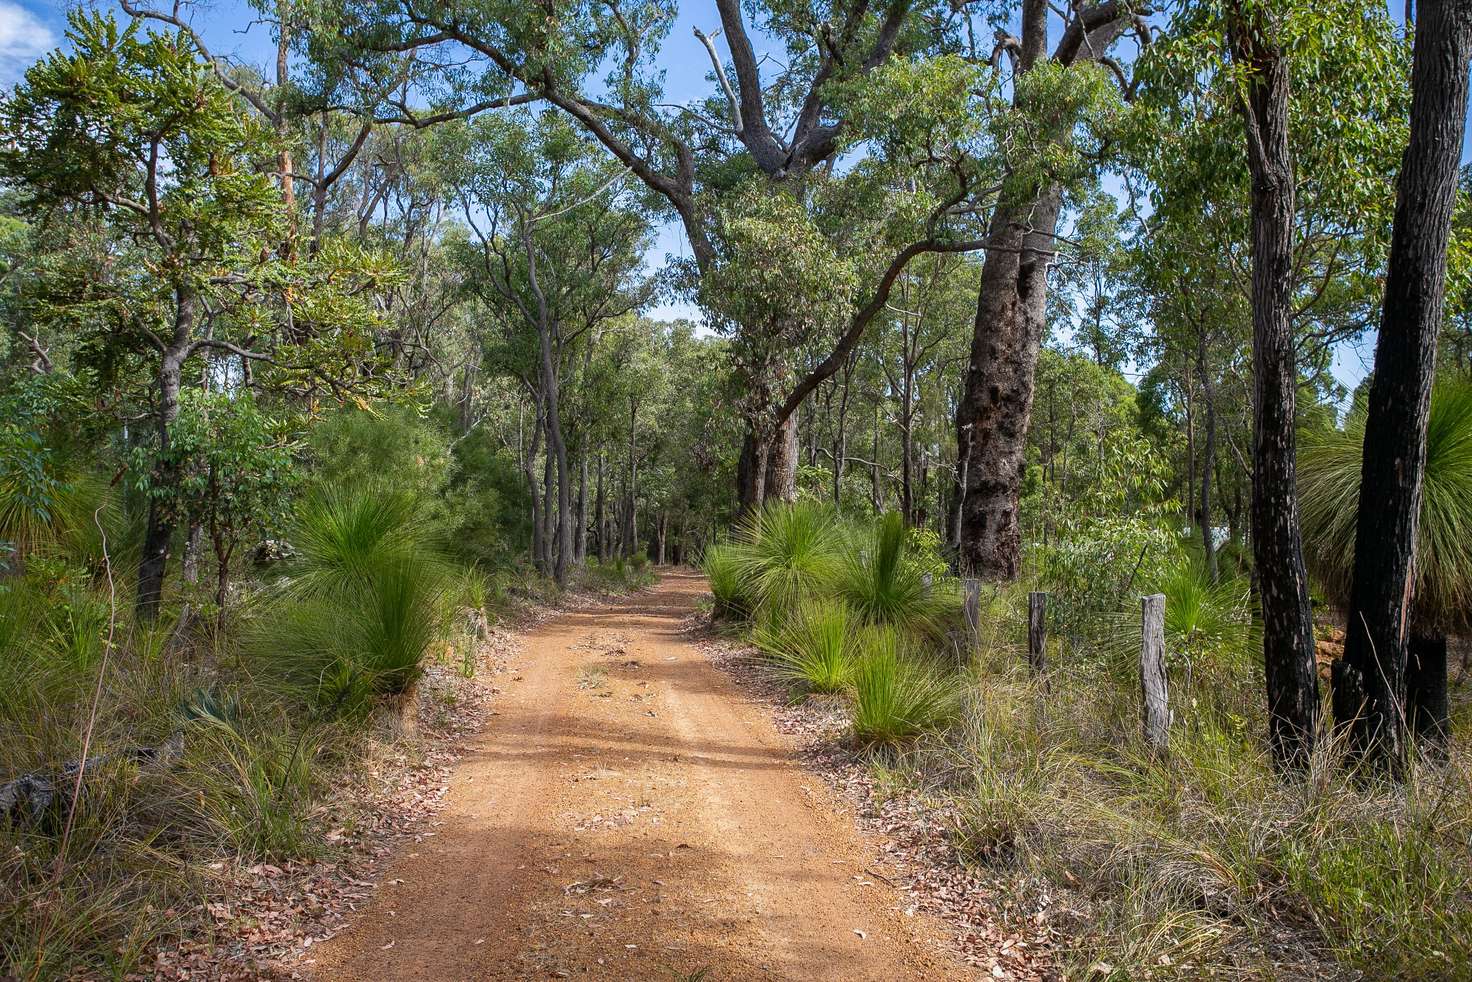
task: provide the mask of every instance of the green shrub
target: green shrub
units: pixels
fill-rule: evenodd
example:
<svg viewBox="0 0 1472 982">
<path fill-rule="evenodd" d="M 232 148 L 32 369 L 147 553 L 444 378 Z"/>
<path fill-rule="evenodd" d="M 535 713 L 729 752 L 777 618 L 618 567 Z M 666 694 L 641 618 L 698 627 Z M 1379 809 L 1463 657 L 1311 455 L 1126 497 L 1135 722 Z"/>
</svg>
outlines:
<svg viewBox="0 0 1472 982">
<path fill-rule="evenodd" d="M 1402 786 L 1368 784 L 1345 771 L 1332 744 L 1320 749 L 1307 779 L 1284 781 L 1261 748 L 1261 734 L 1216 723 L 1218 706 L 1257 705 L 1260 680 L 1222 680 L 1223 693 L 1198 690 L 1197 724 L 1176 727 L 1167 757 L 1135 750 L 1139 721 L 1133 685 L 1104 672 L 1081 673 L 1045 691 L 1015 663 L 1011 670 L 977 677 L 970 686 L 964 718 L 945 741 L 926 741 L 908 760 L 924 774 L 944 775 L 956 817 L 955 842 L 967 860 L 1002 868 L 1067 914 L 1058 927 L 1060 971 L 1064 977 L 1089 977 L 1099 961 L 1111 965 L 1112 978 L 1193 978 L 1226 974 L 1242 978 L 1358 977 L 1452 979 L 1472 958 L 1472 836 L 1467 835 L 1472 796 L 1465 757 L 1413 773 Z"/>
<path fill-rule="evenodd" d="M 311 855 L 319 844 L 313 822 L 313 806 L 317 787 L 313 769 L 320 750 L 319 736 L 311 730 L 294 727 L 288 717 L 272 715 L 248 728 L 229 713 L 203 714 L 189 730 L 189 763 L 179 779 L 188 787 L 199 790 L 194 806 L 205 828 L 216 830 L 232 851 L 255 859 L 279 859 Z"/>
<path fill-rule="evenodd" d="M 310 496 L 300 507 L 291 538 L 298 551 L 288 579 L 264 605 L 247 631 L 247 648 L 265 671 L 263 681 L 296 693 L 325 711 L 350 714 L 365 710 L 376 697 L 406 694 L 419 678 L 427 649 L 447 628 L 450 577 L 431 550 L 408 495 L 363 488 L 325 488 Z"/>
<path fill-rule="evenodd" d="M 753 632 L 753 643 L 771 659 L 777 674 L 794 686 L 808 693 L 839 693 L 849 688 L 852 676 L 858 627 L 847 606 L 839 600 L 806 600 L 792 612 L 779 618 L 775 614 Z"/>
<path fill-rule="evenodd" d="M 730 559 L 755 608 L 764 606 L 779 610 L 793 609 L 801 600 L 829 591 L 839 571 L 846 537 L 837 514 L 831 507 L 811 502 L 786 503 L 776 502 L 767 505 L 749 515 L 738 528 Z"/>
<path fill-rule="evenodd" d="M 865 629 L 862 643 L 864 652 L 855 664 L 853 675 L 855 699 L 852 711 L 852 724 L 855 737 L 862 745 L 871 746 L 900 743 L 944 727 L 956 717 L 960 703 L 958 681 L 920 656 L 904 651 L 904 642 L 893 627 L 878 626 Z"/>
<path fill-rule="evenodd" d="M 940 638 L 951 625 L 959 621 L 961 604 L 955 581 L 934 575 L 933 564 L 923 561 L 928 558 L 913 552 L 902 515 L 892 511 L 878 520 L 869 539 L 850 548 L 836 575 L 835 593 L 851 606 L 860 619 L 869 624 L 889 624 L 918 636 Z"/>
<path fill-rule="evenodd" d="M 754 598 L 744 578 L 745 570 L 737 555 L 738 546 L 728 543 L 718 543 L 707 548 L 702 559 L 702 569 L 707 577 L 715 602 L 715 616 L 719 618 L 736 619 L 750 617 L 754 606 Z"/>
</svg>

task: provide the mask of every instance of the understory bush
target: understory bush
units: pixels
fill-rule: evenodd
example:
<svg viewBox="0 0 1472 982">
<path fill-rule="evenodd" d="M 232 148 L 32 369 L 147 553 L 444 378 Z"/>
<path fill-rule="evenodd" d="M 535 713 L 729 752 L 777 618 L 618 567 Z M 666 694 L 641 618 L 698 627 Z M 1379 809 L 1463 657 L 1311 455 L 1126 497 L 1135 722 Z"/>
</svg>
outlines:
<svg viewBox="0 0 1472 982">
<path fill-rule="evenodd" d="M 960 597 L 954 580 L 939 575 L 923 564 L 912 549 L 903 517 L 896 511 L 878 518 L 871 535 L 858 539 L 845 556 L 835 578 L 834 593 L 851 607 L 865 623 L 892 625 L 916 635 L 937 639 L 958 622 L 961 608 Z"/>
<path fill-rule="evenodd" d="M 949 743 L 926 744 L 916 768 L 945 775 L 959 814 L 953 838 L 963 857 L 1011 875 L 1021 874 L 1032 900 L 1066 891 L 1068 919 L 1059 928 L 1066 976 L 1194 978 L 1225 973 L 1244 978 L 1321 978 L 1363 972 L 1371 978 L 1454 979 L 1472 962 L 1472 788 L 1466 756 L 1419 768 L 1401 787 L 1353 778 L 1332 743 L 1320 749 L 1306 777 L 1286 780 L 1270 765 L 1261 733 L 1208 723 L 1174 728 L 1168 755 L 1154 756 L 1139 745 L 1135 695 L 1107 676 L 1047 690 L 1015 668 L 977 677 L 968 695 L 968 710 Z M 1216 714 L 1196 700 L 1209 719 L 1224 718 L 1247 701 L 1243 691 L 1223 693 Z"/>
<path fill-rule="evenodd" d="M 862 647 L 860 641 L 863 636 L 856 619 L 845 604 L 840 601 L 811 599 L 801 604 L 785 617 L 770 617 L 753 631 L 752 642 L 771 659 L 776 674 L 801 692 L 823 694 L 842 693 L 850 688 L 854 665 Z"/>
<path fill-rule="evenodd" d="M 297 554 L 284 579 L 253 619 L 246 636 L 246 647 L 267 678 L 328 714 L 353 715 L 367 711 L 380 697 L 409 694 L 419 677 L 429 645 L 447 630 L 449 577 L 429 542 L 411 494 L 360 486 L 353 488 L 329 486 L 315 491 L 301 504 L 291 533 Z"/>
<path fill-rule="evenodd" d="M 901 743 L 942 728 L 952 721 L 959 707 L 960 692 L 954 673 L 947 673 L 923 655 L 904 649 L 908 646 L 901 632 L 890 626 L 872 626 L 865 629 L 862 654 L 853 667 L 854 700 L 852 718 L 853 734 L 861 745 L 871 746 Z"/>
<path fill-rule="evenodd" d="M 753 643 L 767 656 L 772 671 L 799 694 L 844 695 L 850 702 L 853 733 L 861 745 L 872 746 L 902 742 L 945 725 L 954 713 L 957 672 L 942 668 L 932 653 L 956 636 L 962 622 L 959 582 L 946 574 L 937 539 L 908 528 L 897 512 L 878 517 L 868 527 L 843 521 L 830 506 L 807 500 L 795 504 L 771 503 L 747 518 L 730 541 L 707 548 L 703 563 L 716 602 L 716 616 L 748 622 Z"/>
</svg>

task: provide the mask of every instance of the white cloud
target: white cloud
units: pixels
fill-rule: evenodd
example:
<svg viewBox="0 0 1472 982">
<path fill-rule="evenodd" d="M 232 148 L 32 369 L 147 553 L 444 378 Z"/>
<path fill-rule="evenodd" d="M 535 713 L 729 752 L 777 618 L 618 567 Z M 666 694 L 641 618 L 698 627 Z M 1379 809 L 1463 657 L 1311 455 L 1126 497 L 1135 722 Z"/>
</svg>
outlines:
<svg viewBox="0 0 1472 982">
<path fill-rule="evenodd" d="M 10 0 L 0 0 L 0 61 L 11 63 L 33 61 L 59 44 L 59 37 L 40 18 L 25 7 Z"/>
</svg>

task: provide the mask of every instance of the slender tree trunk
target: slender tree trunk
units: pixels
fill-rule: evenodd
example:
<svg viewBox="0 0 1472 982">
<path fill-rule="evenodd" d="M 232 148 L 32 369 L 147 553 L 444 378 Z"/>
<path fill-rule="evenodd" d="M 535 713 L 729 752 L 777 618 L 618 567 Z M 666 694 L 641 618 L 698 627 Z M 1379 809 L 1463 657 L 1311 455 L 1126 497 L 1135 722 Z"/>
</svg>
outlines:
<svg viewBox="0 0 1472 982">
<path fill-rule="evenodd" d="M 531 519 L 532 529 L 531 556 L 534 566 L 541 574 L 546 575 L 544 537 L 545 532 L 542 508 L 543 499 L 536 473 L 535 464 L 541 440 L 542 426 L 541 400 L 538 394 L 536 409 L 536 416 L 531 443 L 525 448 L 522 461 L 523 474 L 527 483 L 532 511 Z"/>
<path fill-rule="evenodd" d="M 597 553 L 600 564 L 608 562 L 609 554 L 610 537 L 606 514 L 605 475 L 605 454 L 600 450 L 597 471 L 597 487 L 595 499 L 595 526 L 597 530 Z"/>
<path fill-rule="evenodd" d="M 1253 349 L 1255 382 L 1252 516 L 1255 564 L 1260 592 L 1271 751 L 1279 766 L 1304 767 L 1314 744 L 1318 725 L 1319 701 L 1308 580 L 1302 554 L 1296 483 L 1295 403 L 1298 376 L 1292 322 L 1294 203 L 1295 186 L 1289 139 L 1289 68 L 1285 54 L 1276 47 L 1259 11 L 1245 14 L 1237 7 L 1229 27 L 1234 59 L 1249 72 L 1243 109 L 1251 179 Z"/>
<path fill-rule="evenodd" d="M 882 503 L 879 460 L 880 452 L 880 409 L 876 401 L 873 423 L 872 458 L 870 465 L 871 475 L 871 497 L 873 510 L 877 513 L 882 512 Z"/>
<path fill-rule="evenodd" d="M 1019 576 L 1021 539 L 1018 516 L 1037 360 L 1046 329 L 1046 276 L 1061 199 L 1058 189 L 1049 187 L 1032 199 L 998 206 L 987 239 L 992 246 L 984 261 L 969 365 L 958 420 L 958 443 L 966 448 L 965 485 L 959 541 L 959 560 L 962 571 L 982 579 L 1011 580 Z"/>
<path fill-rule="evenodd" d="M 588 490 L 589 470 L 586 452 L 579 453 L 579 479 L 577 503 L 574 557 L 576 562 L 581 565 L 585 562 L 587 554 L 588 520 Z"/>
<path fill-rule="evenodd" d="M 544 570 L 548 576 L 554 574 L 553 564 L 556 547 L 556 482 L 555 459 L 549 443 L 543 455 L 543 467 L 542 480 L 543 502 L 542 561 Z M 544 430 L 548 427 L 544 419 Z"/>
<path fill-rule="evenodd" d="M 175 324 L 170 344 L 161 356 L 157 376 L 159 403 L 155 416 L 158 441 L 158 457 L 149 480 L 157 489 L 177 490 L 181 476 L 171 453 L 171 430 L 179 412 L 182 370 L 197 317 L 197 298 L 192 290 L 182 287 L 175 290 Z M 139 565 L 136 613 L 142 621 L 151 622 L 157 619 L 161 606 L 168 559 L 176 524 L 172 494 L 150 495 L 144 537 L 142 558 Z"/>
<path fill-rule="evenodd" d="M 1345 652 L 1334 680 L 1334 710 L 1337 724 L 1348 728 L 1351 750 L 1397 765 L 1403 755 L 1405 717 L 1445 718 L 1445 656 L 1430 645 L 1419 647 L 1416 669 L 1441 676 L 1414 679 L 1409 691 L 1432 698 L 1433 706 L 1407 707 L 1407 641 L 1411 626 L 1428 418 L 1445 290 L 1446 255 L 1467 111 L 1469 59 L 1472 55 L 1472 5 L 1463 0 L 1422 0 L 1415 29 L 1410 138 L 1402 163 L 1374 373 L 1368 397 L 1352 588 Z"/>
<path fill-rule="evenodd" d="M 1215 583 L 1220 579 L 1215 546 L 1211 500 L 1213 475 L 1215 470 L 1216 450 L 1216 421 L 1214 385 L 1210 377 L 1206 356 L 1206 342 L 1203 336 L 1198 347 L 1197 366 L 1202 388 L 1204 419 L 1204 437 L 1200 487 L 1199 518 L 1205 564 L 1210 582 Z"/>
<path fill-rule="evenodd" d="M 571 477 L 566 446 L 562 431 L 560 416 L 560 383 L 553 349 L 551 325 L 543 325 L 540 332 L 543 382 L 546 399 L 549 463 L 555 462 L 557 487 L 552 560 L 553 576 L 559 586 L 565 586 L 572 547 Z"/>
<path fill-rule="evenodd" d="M 630 427 L 627 457 L 627 492 L 625 516 L 626 525 L 623 540 L 625 558 L 632 558 L 637 548 L 637 515 L 636 511 L 637 485 L 636 433 L 638 402 L 631 398 L 630 403 L 629 421 Z"/>
</svg>

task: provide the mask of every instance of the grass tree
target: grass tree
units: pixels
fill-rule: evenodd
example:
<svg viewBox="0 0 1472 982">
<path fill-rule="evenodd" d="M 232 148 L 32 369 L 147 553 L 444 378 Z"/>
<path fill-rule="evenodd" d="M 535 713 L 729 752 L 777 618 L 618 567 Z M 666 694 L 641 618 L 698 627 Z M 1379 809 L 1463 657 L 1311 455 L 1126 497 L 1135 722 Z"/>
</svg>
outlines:
<svg viewBox="0 0 1472 982">
<path fill-rule="evenodd" d="M 1465 545 L 1472 530 L 1472 382 L 1460 379 L 1441 381 L 1432 395 L 1427 422 L 1424 475 L 1417 531 L 1415 575 L 1412 590 L 1405 716 L 1422 739 L 1444 739 L 1447 725 L 1446 650 L 1448 632 L 1466 628 L 1472 611 L 1472 554 Z M 1343 604 L 1349 601 L 1356 553 L 1356 519 L 1359 504 L 1366 417 L 1363 408 L 1352 413 L 1343 429 L 1316 436 L 1303 448 L 1300 479 L 1306 552 L 1310 564 L 1330 595 Z"/>
</svg>

